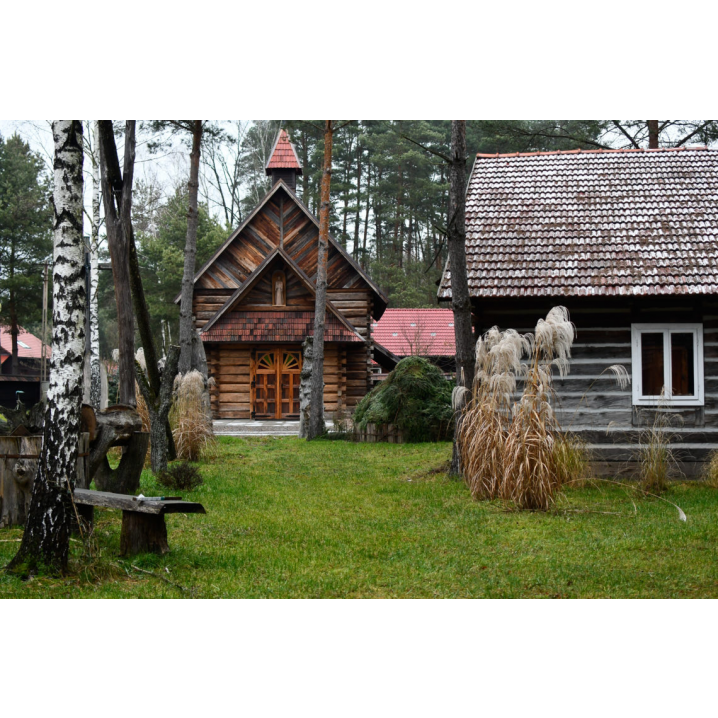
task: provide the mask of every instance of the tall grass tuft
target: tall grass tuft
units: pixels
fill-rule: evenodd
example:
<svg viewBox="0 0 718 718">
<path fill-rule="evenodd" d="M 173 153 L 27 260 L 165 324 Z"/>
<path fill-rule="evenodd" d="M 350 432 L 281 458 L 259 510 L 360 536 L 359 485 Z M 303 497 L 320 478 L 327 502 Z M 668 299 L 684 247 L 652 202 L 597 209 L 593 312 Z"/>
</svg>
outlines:
<svg viewBox="0 0 718 718">
<path fill-rule="evenodd" d="M 142 421 L 142 431 L 150 434 L 150 417 L 148 408 L 138 384 L 135 380 L 135 389 L 136 405 L 137 411 Z M 146 372 L 146 362 L 143 348 L 140 347 L 136 352 L 135 359 Z M 144 462 L 144 467 L 147 468 L 151 465 L 151 447 L 148 441 L 148 447 Z"/>
<path fill-rule="evenodd" d="M 670 446 L 672 437 L 671 430 L 674 418 L 667 410 L 664 391 L 661 395 L 651 424 L 639 434 L 639 474 L 642 488 L 648 493 L 659 494 L 666 490 L 671 480 L 679 477 L 681 473 L 678 462 Z"/>
<path fill-rule="evenodd" d="M 559 476 L 559 481 L 562 486 L 582 487 L 590 483 L 592 477 L 591 464 L 591 453 L 583 440 L 570 433 L 562 433 L 556 437 L 554 445 L 554 460 Z"/>
<path fill-rule="evenodd" d="M 703 477 L 702 476 L 704 483 L 712 488 L 718 488 L 718 451 L 714 451 L 711 455 Z"/>
<path fill-rule="evenodd" d="M 587 459 L 576 460 L 578 445 L 573 446 L 571 463 L 565 444 L 558 443 L 560 428 L 552 407 L 554 369 L 563 377 L 569 372 L 571 349 L 575 336 L 575 328 L 565 307 L 554 307 L 544 319 L 539 320 L 534 334 L 521 335 L 510 329 L 502 332 L 495 326 L 477 341 L 475 384 L 461 426 L 459 440 L 463 474 L 473 496 L 482 499 L 502 498 L 522 509 L 547 510 L 554 504 L 562 483 L 587 465 Z M 519 380 L 523 380 L 523 390 L 518 401 L 513 402 Z"/>
<path fill-rule="evenodd" d="M 150 418 L 148 409 L 137 382 L 135 382 L 135 393 L 136 397 L 137 411 L 142 421 L 142 431 L 145 432 L 150 433 Z M 144 463 L 145 468 L 150 467 L 151 449 L 149 441 Z"/>
<path fill-rule="evenodd" d="M 216 442 L 213 432 L 213 426 L 204 377 L 200 372 L 193 370 L 183 375 L 179 373 L 175 379 L 173 403 L 170 413 L 170 420 L 178 458 L 187 461 L 196 461 L 216 455 Z"/>
</svg>

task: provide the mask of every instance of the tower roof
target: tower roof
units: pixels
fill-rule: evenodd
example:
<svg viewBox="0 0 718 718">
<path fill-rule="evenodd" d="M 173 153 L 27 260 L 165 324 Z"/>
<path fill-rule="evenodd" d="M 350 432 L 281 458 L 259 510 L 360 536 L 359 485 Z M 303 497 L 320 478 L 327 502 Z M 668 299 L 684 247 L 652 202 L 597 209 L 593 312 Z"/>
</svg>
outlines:
<svg viewBox="0 0 718 718">
<path fill-rule="evenodd" d="M 297 174 L 302 174 L 302 167 L 297 154 L 296 150 L 291 142 L 287 133 L 283 128 L 279 132 L 269 160 L 266 166 L 266 172 L 269 176 L 273 170 L 284 169 L 295 170 Z"/>
</svg>

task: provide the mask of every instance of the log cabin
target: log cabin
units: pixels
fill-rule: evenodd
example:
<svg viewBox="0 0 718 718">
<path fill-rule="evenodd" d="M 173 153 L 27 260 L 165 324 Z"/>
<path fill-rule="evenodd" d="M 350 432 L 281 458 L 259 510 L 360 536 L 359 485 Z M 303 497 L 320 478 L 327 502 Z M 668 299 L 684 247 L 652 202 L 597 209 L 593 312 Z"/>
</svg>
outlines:
<svg viewBox="0 0 718 718">
<path fill-rule="evenodd" d="M 466 196 L 467 268 L 476 336 L 495 325 L 529 333 L 553 305 L 566 305 L 577 330 L 569 376 L 555 381 L 556 411 L 563 427 L 586 441 L 602 473 L 614 475 L 635 470 L 636 448 L 645 426 L 651 426 L 659 409 L 670 415 L 672 448 L 687 475 L 698 473 L 718 444 L 718 150 L 701 148 L 649 150 L 601 150 L 476 156 Z M 437 294 L 441 303 L 451 300 L 451 270 L 447 263 Z M 621 390 L 607 367 L 622 364 L 630 374 L 631 384 Z"/>
<path fill-rule="evenodd" d="M 303 171 L 297 154 L 285 130 L 280 130 L 265 170 L 271 178 L 271 189 L 194 277 L 193 313 L 206 352 L 209 374 L 215 380 L 210 392 L 213 418 L 221 419 L 295 419 L 299 417 L 299 381 L 302 362 L 302 341 L 313 334 L 319 222 L 296 195 L 296 179 Z M 373 346 L 371 333 L 372 321 L 380 318 L 388 302 L 385 296 L 340 244 L 330 236 L 328 250 L 324 372 L 326 417 L 351 412 L 370 387 Z"/>
</svg>

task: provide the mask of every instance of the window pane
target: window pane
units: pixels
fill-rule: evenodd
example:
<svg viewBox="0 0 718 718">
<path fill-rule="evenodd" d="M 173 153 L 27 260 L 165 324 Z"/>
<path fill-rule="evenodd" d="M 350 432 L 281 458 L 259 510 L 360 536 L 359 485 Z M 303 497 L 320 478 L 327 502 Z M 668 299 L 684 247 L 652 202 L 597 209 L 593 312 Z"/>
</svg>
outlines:
<svg viewBox="0 0 718 718">
<path fill-rule="evenodd" d="M 657 333 L 641 333 L 641 340 L 642 370 L 642 394 L 645 396 L 660 396 L 664 383 L 664 365 L 663 342 L 663 332 Z"/>
<path fill-rule="evenodd" d="M 671 333 L 671 358 L 672 380 L 672 396 L 693 396 L 695 392 L 694 361 L 694 333 Z"/>
</svg>

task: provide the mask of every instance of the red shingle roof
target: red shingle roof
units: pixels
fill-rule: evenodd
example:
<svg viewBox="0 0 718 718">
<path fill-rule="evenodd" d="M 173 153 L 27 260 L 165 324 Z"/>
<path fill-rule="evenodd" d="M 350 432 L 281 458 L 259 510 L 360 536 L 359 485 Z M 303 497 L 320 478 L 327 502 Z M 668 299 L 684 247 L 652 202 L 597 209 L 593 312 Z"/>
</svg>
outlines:
<svg viewBox="0 0 718 718">
<path fill-rule="evenodd" d="M 288 342 L 301 343 L 309 335 L 313 336 L 314 328 L 314 311 L 231 311 L 224 315 L 206 331 L 201 332 L 201 339 L 206 342 Z M 361 337 L 355 333 L 350 332 L 335 315 L 327 311 L 325 323 L 325 341 L 344 342 L 362 342 Z"/>
<path fill-rule="evenodd" d="M 452 309 L 387 309 L 379 321 L 372 324 L 372 336 L 376 342 L 399 357 L 403 357 L 415 354 L 426 356 L 453 356 L 455 351 L 454 319 Z"/>
<path fill-rule="evenodd" d="M 467 260 L 470 291 L 473 297 L 542 296 L 592 296 L 718 293 L 718 150 L 699 148 L 674 150 L 582 151 L 504 155 L 478 155 L 467 192 Z M 439 299 L 451 299 L 450 272 L 447 266 L 439 291 Z"/>
<path fill-rule="evenodd" d="M 302 168 L 295 150 L 286 131 L 282 129 L 279 133 L 272 155 L 266 167 L 267 175 L 273 169 L 295 169 L 301 171 Z"/>
<path fill-rule="evenodd" d="M 21 358 L 41 358 L 42 354 L 42 344 L 41 340 L 19 326 L 18 343 L 18 356 Z M 12 350 L 12 340 L 11 331 L 9 326 L 2 326 L 0 329 L 0 351 L 11 354 Z M 51 344 L 46 345 L 46 355 L 49 359 L 51 355 Z"/>
</svg>

